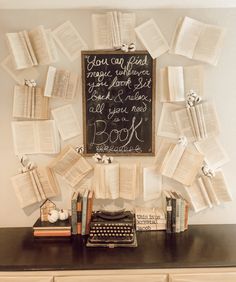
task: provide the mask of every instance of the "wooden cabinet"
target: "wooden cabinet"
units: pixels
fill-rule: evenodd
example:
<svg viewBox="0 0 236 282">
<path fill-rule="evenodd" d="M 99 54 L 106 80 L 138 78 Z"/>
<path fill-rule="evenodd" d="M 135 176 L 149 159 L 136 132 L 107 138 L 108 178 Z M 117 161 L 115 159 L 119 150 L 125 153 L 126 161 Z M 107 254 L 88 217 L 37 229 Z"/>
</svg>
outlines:
<svg viewBox="0 0 236 282">
<path fill-rule="evenodd" d="M 100 282 L 98 281 L 107 282 L 157 282 L 168 282 L 168 275 L 164 275 L 158 274 L 156 275 L 115 275 L 95 276 L 71 276 L 65 277 L 67 276 L 61 277 L 55 277 L 53 282 Z"/>
<path fill-rule="evenodd" d="M 20 276 L 20 274 L 16 274 L 16 272 L 14 276 L 6 276 L 0 277 L 0 282 L 53 282 L 53 277 L 44 277 L 36 276 L 36 277 L 32 275 L 33 276 Z"/>
<path fill-rule="evenodd" d="M 217 272 L 219 273 L 208 272 L 210 273 L 199 273 L 179 274 L 173 274 L 169 275 L 169 282 L 221 282 L 225 281 L 230 282 L 235 282 L 236 280 L 236 272 L 231 272 L 223 273 Z"/>
</svg>

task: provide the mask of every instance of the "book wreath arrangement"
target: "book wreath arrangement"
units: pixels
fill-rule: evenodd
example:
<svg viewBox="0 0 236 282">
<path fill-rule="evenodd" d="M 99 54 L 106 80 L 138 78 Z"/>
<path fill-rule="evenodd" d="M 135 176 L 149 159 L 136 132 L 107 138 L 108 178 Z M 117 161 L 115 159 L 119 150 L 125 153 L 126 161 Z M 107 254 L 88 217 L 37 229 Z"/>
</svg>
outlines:
<svg viewBox="0 0 236 282">
<path fill-rule="evenodd" d="M 218 138 L 220 130 L 216 110 L 213 103 L 204 99 L 203 82 L 203 65 L 180 66 L 169 66 L 159 69 L 158 95 L 162 104 L 162 110 L 158 126 L 157 135 L 162 142 L 157 150 L 155 161 L 152 166 L 143 167 L 137 162 L 122 164 L 110 157 L 101 157 L 99 149 L 93 158 L 92 165 L 81 152 L 77 152 L 72 146 L 65 146 L 61 151 L 61 140 L 69 140 L 82 134 L 79 121 L 72 104 L 50 109 L 50 100 L 59 98 L 71 103 L 78 93 L 78 73 L 52 66 L 59 58 L 55 42 L 71 62 L 81 57 L 81 51 L 87 49 L 87 45 L 73 24 L 68 21 L 52 30 L 39 26 L 30 31 L 23 31 L 6 34 L 10 55 L 2 62 L 2 66 L 18 84 L 14 88 L 14 96 L 12 130 L 15 154 L 19 156 L 27 154 L 58 154 L 52 161 L 43 168 L 24 164 L 21 173 L 12 177 L 12 183 L 22 208 L 59 195 L 60 191 L 55 174 L 60 175 L 76 192 L 72 195 L 73 215 L 78 213 L 78 201 L 90 205 L 90 217 L 92 199 L 122 199 L 134 201 L 142 194 L 144 200 L 154 200 L 163 195 L 163 208 L 166 215 L 166 229 L 170 232 L 181 232 L 187 228 L 187 201 L 195 212 L 232 200 L 221 167 L 229 160 Z M 174 34 L 170 47 L 155 21 L 151 19 L 136 27 L 136 18 L 134 13 L 114 12 L 92 15 L 94 50 L 110 49 L 119 51 L 120 57 L 110 56 L 103 59 L 93 54 L 93 61 L 87 53 L 87 75 L 95 79 L 88 89 L 91 103 L 84 114 L 95 113 L 99 118 L 107 104 L 101 103 L 95 107 L 93 103 L 99 100 L 112 101 L 117 107 L 107 109 L 108 117 L 113 123 L 128 122 L 128 109 L 119 105 L 129 101 L 141 102 L 140 106 L 132 104 L 131 111 L 136 113 L 129 128 L 113 129 L 112 133 L 107 134 L 107 122 L 94 123 L 97 127 L 93 137 L 94 144 L 105 144 L 104 138 L 112 142 L 116 139 L 128 141 L 122 148 L 128 148 L 126 153 L 132 150 L 128 146 L 132 138 L 145 143 L 138 130 L 145 118 L 145 113 L 151 100 L 140 91 L 154 87 L 151 79 L 144 81 L 145 75 L 150 76 L 150 69 L 140 70 L 137 66 L 146 66 L 149 55 L 154 60 L 168 51 L 173 54 L 179 55 L 213 65 L 217 65 L 225 32 L 223 28 L 203 23 L 188 17 L 181 18 Z M 127 75 L 127 81 L 108 80 L 112 72 L 97 72 L 99 66 L 113 64 L 113 70 L 119 78 L 118 64 L 123 75 L 133 74 L 141 76 L 134 86 Z M 184 196 L 174 189 L 164 191 L 162 184 L 162 177 L 170 178 L 182 185 L 185 192 Z M 78 226 L 78 219 L 72 216 L 72 234 L 87 234 L 88 223 L 81 213 L 83 224 Z M 39 76 L 37 65 L 48 65 L 47 77 L 43 87 L 31 82 Z M 127 87 L 114 98 L 110 92 L 97 95 L 99 88 Z M 136 36 L 148 52 L 148 56 L 135 55 L 136 43 Z M 149 220 L 154 211 L 139 209 L 138 219 L 142 219 L 142 212 Z M 139 230 L 150 230 L 146 225 L 149 221 L 141 220 Z M 122 53 L 133 52 L 127 63 L 122 57 Z M 163 217 L 160 225 L 150 229 L 163 229 Z M 126 89 L 132 89 L 135 93 L 127 95 Z M 143 175 L 142 184 L 139 178 L 141 170 Z M 169 213 L 175 209 L 174 215 Z M 135 149 L 140 152 L 140 147 Z"/>
</svg>

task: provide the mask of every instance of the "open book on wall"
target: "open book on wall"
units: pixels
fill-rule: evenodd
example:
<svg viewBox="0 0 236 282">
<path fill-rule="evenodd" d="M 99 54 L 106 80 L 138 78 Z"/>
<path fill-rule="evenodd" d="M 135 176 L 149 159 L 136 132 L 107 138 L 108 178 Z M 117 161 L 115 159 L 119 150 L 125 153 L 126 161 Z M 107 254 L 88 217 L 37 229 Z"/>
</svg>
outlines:
<svg viewBox="0 0 236 282">
<path fill-rule="evenodd" d="M 203 23 L 194 19 L 187 17 L 185 17 L 180 19 L 174 34 L 173 37 L 170 52 L 176 54 L 185 56 L 189 58 L 205 62 L 213 65 L 217 65 L 220 53 L 222 48 L 225 31 L 224 28 L 213 25 Z"/>
<path fill-rule="evenodd" d="M 47 167 L 38 167 L 33 169 L 19 174 L 12 177 L 11 180 L 13 186 L 21 207 L 23 208 L 46 199 L 47 198 L 54 197 L 60 194 L 60 191 L 58 187 L 57 181 L 54 175 L 51 170 Z"/>
<path fill-rule="evenodd" d="M 163 68 L 159 69 L 159 87 L 161 98 L 161 102 L 174 102 L 185 101 L 187 92 L 188 94 L 190 90 L 194 90 L 201 98 L 203 95 L 203 66 L 199 65 L 193 65 L 191 66 L 170 66 Z"/>
<path fill-rule="evenodd" d="M 139 193 L 139 187 L 138 168 L 137 164 L 120 164 L 115 162 L 110 164 L 95 164 L 94 169 L 94 173 L 93 182 L 92 186 L 95 193 L 95 198 L 106 199 L 114 199 L 121 198 L 129 200 L 135 200 L 135 199 Z"/>
<path fill-rule="evenodd" d="M 46 120 L 44 121 L 16 121 L 12 122 L 12 130 L 13 136 L 14 150 L 16 155 L 33 154 L 55 154 L 59 153 L 60 149 L 60 140 L 58 131 L 55 124 L 55 120 Z"/>
<path fill-rule="evenodd" d="M 86 159 L 80 154 L 75 151 L 71 146 L 66 146 L 61 152 L 49 165 L 50 168 L 56 173 L 62 176 L 65 181 L 74 188 L 93 168 L 92 167 Z"/>
<path fill-rule="evenodd" d="M 47 30 L 41 25 L 29 31 L 24 30 L 19 32 L 13 33 L 6 33 L 10 53 L 15 64 L 15 69 L 22 69 L 32 67 L 38 65 L 38 64 L 43 65 L 52 63 L 57 60 L 57 53 L 55 45 L 53 40 L 52 35 L 50 30 Z"/>
<path fill-rule="evenodd" d="M 63 69 L 58 70 L 54 67 L 53 66 L 49 66 L 48 70 L 47 75 L 44 92 L 44 96 L 49 97 L 62 98 L 70 100 L 73 99 L 76 93 L 78 80 L 78 75 L 75 73 L 71 72 L 67 70 L 61 70 Z"/>
<path fill-rule="evenodd" d="M 231 201 L 232 197 L 230 193 L 222 171 L 220 170 L 215 172 L 215 174 L 212 178 L 204 175 L 197 178 L 195 182 L 191 186 L 185 187 L 185 190 L 188 195 L 192 207 L 195 212 L 198 212 L 206 208 L 210 208 L 214 205 L 218 205 L 225 202 Z"/>
<path fill-rule="evenodd" d="M 208 102 L 203 102 L 191 107 L 187 107 L 173 112 L 172 115 L 173 119 L 177 126 L 180 135 L 183 135 L 187 137 L 188 141 L 193 142 L 191 141 L 201 140 L 211 136 L 217 136 L 219 133 L 219 123 L 218 118 L 215 107 L 212 103 Z"/>
<path fill-rule="evenodd" d="M 48 119 L 49 117 L 49 110 L 48 108 L 49 104 L 49 100 L 46 96 L 45 98 L 43 94 L 42 88 L 38 87 L 33 87 L 16 85 L 14 88 L 14 93 L 13 112 L 13 116 L 14 118 L 35 119 Z"/>
<path fill-rule="evenodd" d="M 128 44 L 135 43 L 136 39 L 135 33 L 134 29 L 136 20 L 135 13 L 123 13 L 115 11 L 111 12 L 108 12 L 104 14 L 92 14 L 92 18 L 93 40 L 95 49 L 108 49 L 121 47 L 122 44 Z"/>
<path fill-rule="evenodd" d="M 202 166 L 204 157 L 203 155 L 181 144 L 177 144 L 168 142 L 167 141 L 163 141 L 158 152 L 156 157 L 155 164 L 157 171 L 161 174 L 165 176 L 173 179 L 187 186 L 192 185 L 198 172 Z"/>
</svg>

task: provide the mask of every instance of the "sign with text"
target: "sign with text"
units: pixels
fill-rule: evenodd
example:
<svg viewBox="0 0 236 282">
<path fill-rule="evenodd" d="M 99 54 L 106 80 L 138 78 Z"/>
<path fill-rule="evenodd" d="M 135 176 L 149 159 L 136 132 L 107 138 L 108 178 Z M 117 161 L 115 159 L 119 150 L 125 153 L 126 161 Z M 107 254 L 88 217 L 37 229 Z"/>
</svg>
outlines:
<svg viewBox="0 0 236 282">
<path fill-rule="evenodd" d="M 155 62 L 146 51 L 127 52 L 129 53 L 118 51 L 82 51 L 82 58 L 83 94 L 83 106 L 84 116 L 83 123 L 85 154 L 104 153 L 108 154 L 133 155 L 154 155 L 154 147 L 155 139 L 154 134 L 155 98 Z"/>
</svg>

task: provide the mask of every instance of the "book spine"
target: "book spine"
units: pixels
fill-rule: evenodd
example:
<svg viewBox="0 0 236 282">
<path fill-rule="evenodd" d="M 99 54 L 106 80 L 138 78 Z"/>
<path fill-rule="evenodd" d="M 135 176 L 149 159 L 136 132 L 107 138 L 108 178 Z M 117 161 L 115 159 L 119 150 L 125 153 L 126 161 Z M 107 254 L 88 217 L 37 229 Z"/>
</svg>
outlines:
<svg viewBox="0 0 236 282">
<path fill-rule="evenodd" d="M 89 234 L 90 226 L 91 219 L 92 215 L 93 205 L 93 194 L 92 197 L 91 196 L 88 200 L 87 213 L 86 224 L 86 228 L 85 233 L 88 234 Z"/>
<path fill-rule="evenodd" d="M 80 197 L 77 202 L 77 234 L 81 234 L 82 232 L 82 197 Z"/>
<path fill-rule="evenodd" d="M 171 226 L 171 232 L 174 233 L 176 232 L 176 200 L 175 198 L 171 198 L 172 207 L 171 222 L 172 223 Z"/>
<path fill-rule="evenodd" d="M 88 199 L 87 195 L 85 195 L 83 196 L 82 205 L 82 226 L 81 235 L 86 235 L 86 226 L 87 210 L 87 203 Z"/>
<path fill-rule="evenodd" d="M 176 200 L 176 233 L 179 233 L 180 231 L 180 223 L 181 217 L 180 219 L 181 209 L 181 199 L 179 198 L 177 199 Z"/>
<path fill-rule="evenodd" d="M 184 226 L 184 230 L 187 230 L 188 228 L 188 218 L 189 208 L 189 204 L 186 200 L 185 202 L 185 217 Z"/>
<path fill-rule="evenodd" d="M 166 231 L 167 233 L 171 233 L 172 231 L 172 199 L 170 197 L 166 197 Z"/>
<path fill-rule="evenodd" d="M 76 198 L 72 198 L 71 203 L 71 222 L 72 230 L 72 234 L 75 235 L 77 234 L 77 200 Z"/>
<path fill-rule="evenodd" d="M 69 230 L 65 230 L 67 231 L 34 231 L 33 234 L 35 237 L 47 237 L 45 236 L 50 237 L 67 237 L 71 236 L 71 231 Z"/>
</svg>

